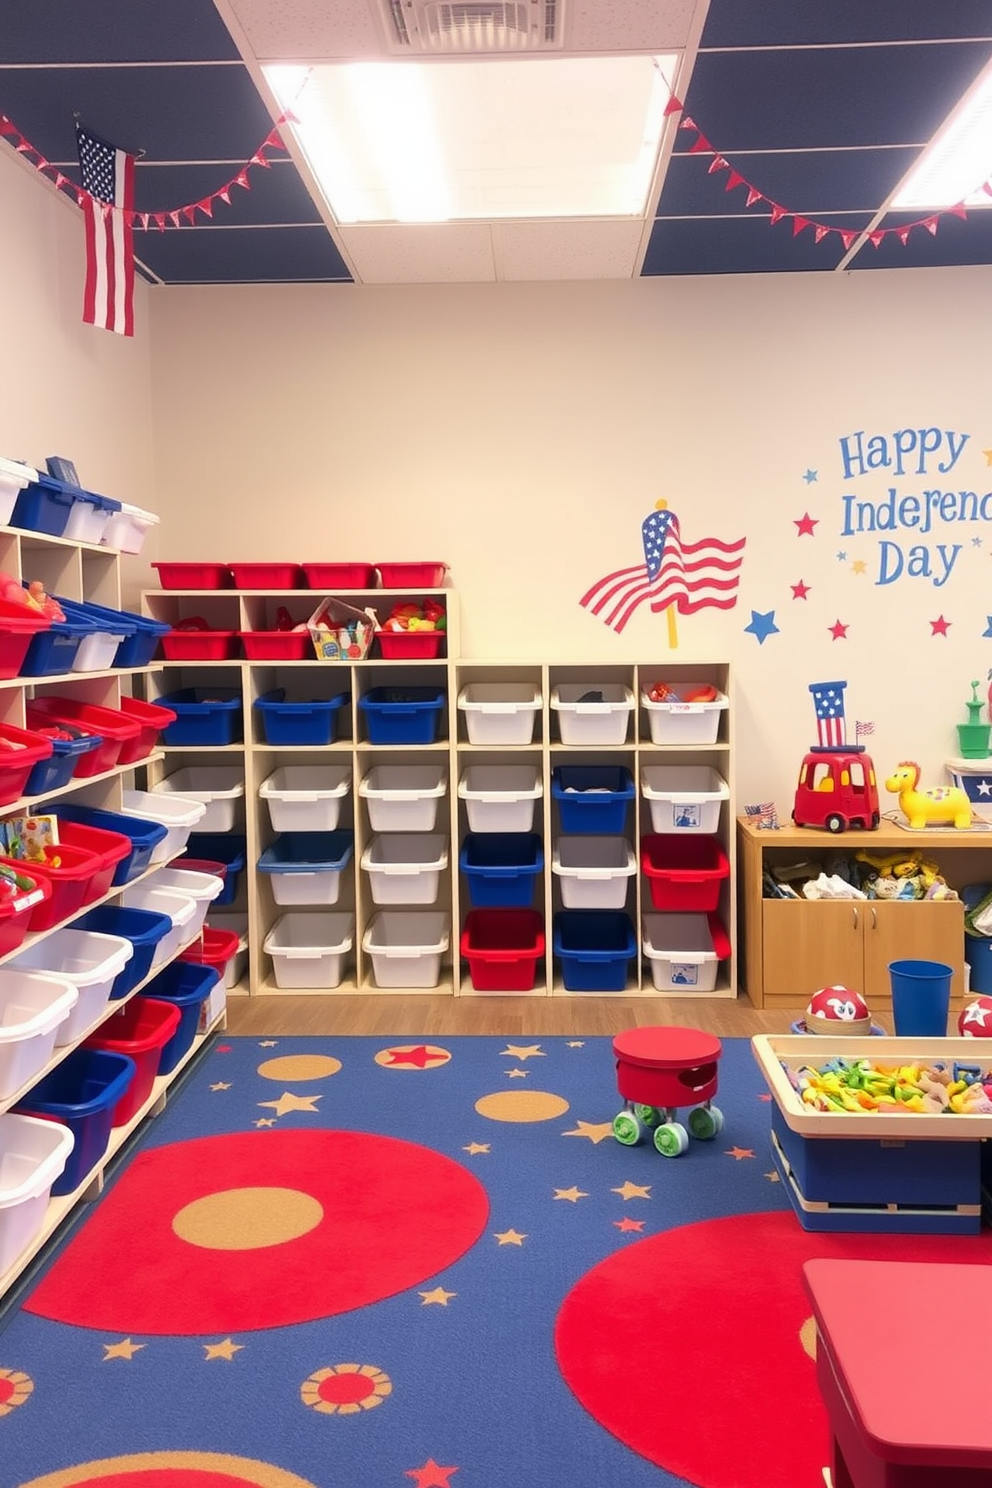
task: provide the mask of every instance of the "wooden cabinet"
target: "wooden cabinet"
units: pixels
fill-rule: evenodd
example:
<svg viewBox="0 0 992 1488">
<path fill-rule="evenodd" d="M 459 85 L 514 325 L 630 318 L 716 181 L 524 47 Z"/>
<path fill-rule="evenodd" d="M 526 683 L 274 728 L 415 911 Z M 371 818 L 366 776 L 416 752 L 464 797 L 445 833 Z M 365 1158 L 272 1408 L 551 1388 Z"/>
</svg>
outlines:
<svg viewBox="0 0 992 1488">
<path fill-rule="evenodd" d="M 917 958 L 939 961 L 953 967 L 952 998 L 964 995 L 964 947 L 963 906 L 960 901 L 785 900 L 762 897 L 763 870 L 774 864 L 809 862 L 818 869 L 830 855 L 862 849 L 882 855 L 905 850 L 907 855 L 922 846 L 953 888 L 988 878 L 988 847 L 977 844 L 975 835 L 948 830 L 916 834 L 891 825 L 868 834 L 833 835 L 802 828 L 761 829 L 740 818 L 738 828 L 743 981 L 754 1006 L 805 1007 L 813 991 L 835 982 L 863 992 L 872 1007 L 891 1006 L 888 965 L 896 959 Z"/>
</svg>

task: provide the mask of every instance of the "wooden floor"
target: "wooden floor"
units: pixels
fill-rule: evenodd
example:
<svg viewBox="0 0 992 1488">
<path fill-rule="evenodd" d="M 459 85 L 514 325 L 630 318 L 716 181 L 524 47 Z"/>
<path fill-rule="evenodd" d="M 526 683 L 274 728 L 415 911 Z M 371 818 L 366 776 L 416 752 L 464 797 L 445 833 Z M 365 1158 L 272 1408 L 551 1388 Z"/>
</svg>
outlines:
<svg viewBox="0 0 992 1488">
<path fill-rule="evenodd" d="M 804 1015 L 802 1007 L 792 1011 L 754 1009 L 745 997 L 729 1000 L 656 999 L 588 996 L 570 998 L 456 997 L 424 994 L 380 996 L 278 994 L 229 997 L 227 1009 L 227 1031 L 233 1035 L 262 1036 L 292 1035 L 451 1036 L 455 1035 L 524 1036 L 609 1036 L 634 1026 L 668 1024 L 694 1026 L 725 1037 L 745 1037 L 764 1032 L 788 1033 L 791 1021 Z"/>
</svg>

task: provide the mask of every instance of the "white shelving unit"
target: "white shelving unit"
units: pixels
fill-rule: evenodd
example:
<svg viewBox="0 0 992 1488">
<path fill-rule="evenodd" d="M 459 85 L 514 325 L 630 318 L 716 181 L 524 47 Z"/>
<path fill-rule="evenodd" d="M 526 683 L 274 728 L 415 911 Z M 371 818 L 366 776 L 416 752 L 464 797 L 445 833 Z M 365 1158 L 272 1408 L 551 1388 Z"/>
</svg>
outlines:
<svg viewBox="0 0 992 1488">
<path fill-rule="evenodd" d="M 641 767 L 660 763 L 710 766 L 729 784 L 730 798 L 721 804 L 717 837 L 732 866 L 720 889 L 719 918 L 731 941 L 731 954 L 720 965 L 715 989 L 687 995 L 730 999 L 737 995 L 734 801 L 733 796 L 733 698 L 728 662 L 671 660 L 663 652 L 649 661 L 606 664 L 476 661 L 459 657 L 459 601 L 456 590 L 423 590 L 412 594 L 373 589 L 335 593 L 359 609 L 371 604 L 385 616 L 395 603 L 431 596 L 443 600 L 447 610 L 447 655 L 433 660 L 390 660 L 262 662 L 245 660 L 165 662 L 148 680 L 149 700 L 186 687 L 235 687 L 242 697 L 243 742 L 163 750 L 148 772 L 157 781 L 185 766 L 243 760 L 245 785 L 243 830 L 247 843 L 246 868 L 236 907 L 248 919 L 250 952 L 248 993 L 283 995 L 262 944 L 282 910 L 274 903 L 267 876 L 257 871 L 258 859 L 275 838 L 258 788 L 279 766 L 336 762 L 350 767 L 352 787 L 343 801 L 338 826 L 354 832 L 354 854 L 341 877 L 339 901 L 333 908 L 355 914 L 354 944 L 338 986 L 308 989 L 316 995 L 361 994 L 388 996 L 424 988 L 378 986 L 370 956 L 362 950 L 362 935 L 376 911 L 360 858 L 374 836 L 359 784 L 377 765 L 442 762 L 448 779 L 434 830 L 448 836 L 448 865 L 440 874 L 436 907 L 450 915 L 450 938 L 435 992 L 463 996 L 487 996 L 473 988 L 468 965 L 459 955 L 460 932 L 471 906 L 468 885 L 457 865 L 468 828 L 465 802 L 458 797 L 458 780 L 470 764 L 532 763 L 543 786 L 532 826 L 543 842 L 544 869 L 536 884 L 533 906 L 544 916 L 546 949 L 533 989 L 513 996 L 583 996 L 565 991 L 552 951 L 553 915 L 562 907 L 558 877 L 552 871 L 552 851 L 561 827 L 551 787 L 553 769 L 562 764 L 616 764 L 630 770 L 636 789 L 625 833 L 638 859 L 638 872 L 630 878 L 626 903 L 639 947 L 630 967 L 626 995 L 674 996 L 654 990 L 650 962 L 641 949 L 642 914 L 653 910 L 647 881 L 640 870 L 640 839 L 652 830 L 649 806 L 639 788 Z M 313 610 L 322 596 L 311 591 L 151 590 L 141 596 L 144 614 L 173 624 L 197 615 L 221 630 L 271 630 L 276 607 L 283 604 L 297 620 Z M 717 738 L 712 744 L 657 744 L 652 741 L 648 713 L 640 704 L 640 692 L 658 680 L 710 683 L 731 700 L 721 714 Z M 573 683 L 588 688 L 613 684 L 628 688 L 637 700 L 623 744 L 577 746 L 561 742 L 557 713 L 550 705 L 553 689 Z M 458 693 L 472 683 L 514 683 L 537 691 L 541 700 L 531 741 L 517 746 L 470 743 Z M 358 700 L 373 687 L 434 687 L 446 696 L 435 741 L 427 744 L 372 744 Z M 323 745 L 275 745 L 265 742 L 255 704 L 263 694 L 285 686 L 288 698 L 326 699 L 347 691 L 333 742 Z"/>
</svg>

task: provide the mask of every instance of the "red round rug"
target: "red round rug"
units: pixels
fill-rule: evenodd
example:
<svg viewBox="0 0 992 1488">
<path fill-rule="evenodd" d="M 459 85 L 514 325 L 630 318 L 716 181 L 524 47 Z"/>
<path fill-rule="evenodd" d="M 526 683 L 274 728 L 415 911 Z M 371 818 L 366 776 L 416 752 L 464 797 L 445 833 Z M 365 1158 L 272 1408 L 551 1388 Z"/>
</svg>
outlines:
<svg viewBox="0 0 992 1488">
<path fill-rule="evenodd" d="M 126 1334 L 193 1335 L 279 1327 L 350 1311 L 404 1291 L 452 1264 L 479 1239 L 489 1215 L 488 1197 L 481 1183 L 460 1164 L 426 1147 L 389 1137 L 334 1130 L 306 1132 L 260 1132 L 203 1138 L 142 1152 L 127 1169 L 24 1304 L 26 1311 L 72 1325 Z"/>
<path fill-rule="evenodd" d="M 802 1287 L 801 1265 L 814 1257 L 931 1261 L 992 1264 L 992 1232 L 973 1237 L 816 1234 L 803 1231 L 791 1213 L 777 1212 L 735 1216 L 688 1225 L 644 1239 L 612 1255 L 587 1273 L 567 1296 L 556 1321 L 555 1346 L 561 1374 L 581 1404 L 603 1427 L 644 1458 L 702 1488 L 823 1488 L 822 1468 L 829 1463 L 827 1419 L 816 1384 L 809 1305 Z M 876 1339 L 866 1319 L 865 1348 L 877 1350 L 880 1369 L 912 1338 L 927 1337 L 924 1305 L 919 1319 L 908 1319 L 905 1339 Z M 946 1332 L 947 1319 L 933 1321 L 934 1341 Z"/>
</svg>

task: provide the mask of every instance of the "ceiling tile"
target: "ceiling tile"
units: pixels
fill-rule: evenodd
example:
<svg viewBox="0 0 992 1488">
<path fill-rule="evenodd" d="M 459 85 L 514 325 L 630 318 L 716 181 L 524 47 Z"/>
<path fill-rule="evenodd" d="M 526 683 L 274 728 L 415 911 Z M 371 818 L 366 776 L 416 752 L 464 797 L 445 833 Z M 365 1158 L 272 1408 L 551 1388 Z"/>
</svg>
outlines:
<svg viewBox="0 0 992 1488">
<path fill-rule="evenodd" d="M 364 284 L 470 282 L 492 282 L 495 278 L 491 232 L 488 224 L 446 224 L 358 225 L 339 228 L 339 236 L 344 250 L 354 264 L 357 278 Z"/>
<path fill-rule="evenodd" d="M 325 227 L 271 228 L 221 228 L 207 224 L 188 229 L 171 229 L 141 234 L 135 248 L 138 256 L 158 278 L 172 284 L 336 281 L 350 282 L 351 276 Z"/>
<path fill-rule="evenodd" d="M 644 225 L 640 219 L 622 220 L 499 223 L 493 228 L 499 279 L 509 281 L 588 280 L 630 278 L 634 274 Z"/>
<path fill-rule="evenodd" d="M 45 63 L 102 63 L 164 61 L 239 60 L 238 50 L 213 5 L 202 0 L 169 0 L 165 3 L 138 3 L 134 0 L 42 0 L 6 0 L 0 32 L 0 57 L 4 64 Z"/>
<path fill-rule="evenodd" d="M 717 222 L 707 231 L 701 233 L 696 221 L 681 219 L 668 219 L 656 222 L 651 234 L 642 270 L 644 276 L 664 275 L 830 271 L 836 269 L 844 253 L 842 241 L 836 233 L 829 234 L 818 245 L 810 228 L 795 238 L 790 221 L 782 221 L 773 226 L 768 215 L 761 217 L 726 218 Z M 870 217 L 853 213 L 844 219 L 843 227 L 859 230 L 868 225 Z"/>
<path fill-rule="evenodd" d="M 329 4 L 316 4 L 311 0 L 229 0 L 232 10 L 243 29 L 255 55 L 261 60 L 294 61 L 373 58 L 382 53 L 382 41 L 371 6 L 364 0 L 335 0 Z"/>
</svg>

